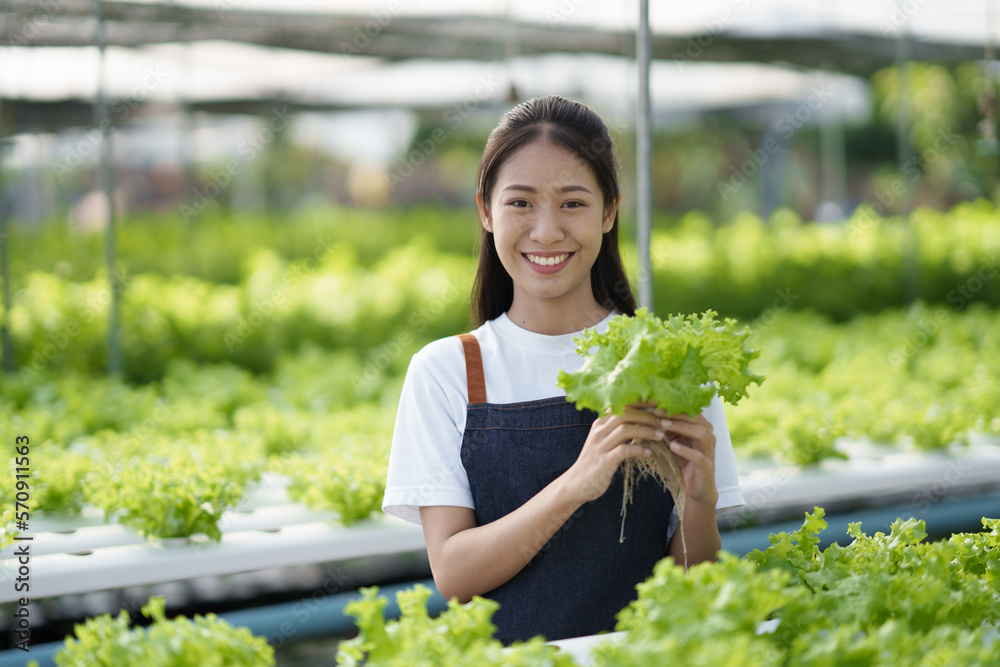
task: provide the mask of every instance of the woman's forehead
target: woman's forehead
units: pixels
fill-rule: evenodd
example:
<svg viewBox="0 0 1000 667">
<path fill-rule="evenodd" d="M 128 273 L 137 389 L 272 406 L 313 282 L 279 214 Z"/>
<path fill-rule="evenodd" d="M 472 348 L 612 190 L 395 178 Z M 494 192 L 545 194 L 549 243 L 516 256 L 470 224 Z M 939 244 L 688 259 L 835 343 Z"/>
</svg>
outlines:
<svg viewBox="0 0 1000 667">
<path fill-rule="evenodd" d="M 597 181 L 589 164 L 578 155 L 548 140 L 537 140 L 520 147 L 508 157 L 498 171 L 497 185 L 501 188 L 520 179 L 528 179 L 553 185 L 574 183 L 596 187 Z"/>
</svg>

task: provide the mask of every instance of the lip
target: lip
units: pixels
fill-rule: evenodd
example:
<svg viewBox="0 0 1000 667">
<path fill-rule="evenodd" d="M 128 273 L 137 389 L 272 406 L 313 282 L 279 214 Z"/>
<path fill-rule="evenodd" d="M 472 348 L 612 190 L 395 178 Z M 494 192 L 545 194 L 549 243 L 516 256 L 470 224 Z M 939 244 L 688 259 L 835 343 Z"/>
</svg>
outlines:
<svg viewBox="0 0 1000 667">
<path fill-rule="evenodd" d="M 573 258 L 576 252 L 566 251 L 542 251 L 536 252 L 525 252 L 521 253 L 524 260 L 532 270 L 538 273 L 545 274 L 550 274 L 558 272 L 568 264 Z M 540 257 L 552 257 L 567 254 L 568 256 L 564 261 L 558 264 L 545 266 L 533 263 L 527 257 L 528 254 Z"/>
</svg>

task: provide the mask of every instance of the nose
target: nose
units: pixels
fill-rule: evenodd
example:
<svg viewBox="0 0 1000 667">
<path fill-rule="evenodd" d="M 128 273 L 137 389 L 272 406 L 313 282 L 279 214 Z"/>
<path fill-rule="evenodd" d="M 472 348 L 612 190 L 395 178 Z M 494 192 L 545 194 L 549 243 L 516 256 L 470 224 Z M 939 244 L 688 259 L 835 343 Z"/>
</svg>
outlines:
<svg viewBox="0 0 1000 667">
<path fill-rule="evenodd" d="M 560 242 L 566 236 L 557 212 L 552 211 L 547 207 L 539 206 L 534 218 L 529 237 L 532 241 L 541 245 L 551 245 Z"/>
</svg>

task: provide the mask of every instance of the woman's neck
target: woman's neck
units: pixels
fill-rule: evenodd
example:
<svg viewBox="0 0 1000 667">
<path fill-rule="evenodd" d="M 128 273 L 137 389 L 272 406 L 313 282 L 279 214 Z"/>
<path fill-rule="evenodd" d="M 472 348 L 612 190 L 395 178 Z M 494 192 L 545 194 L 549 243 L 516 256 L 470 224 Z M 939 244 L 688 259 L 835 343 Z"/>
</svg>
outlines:
<svg viewBox="0 0 1000 667">
<path fill-rule="evenodd" d="M 554 303 L 550 302 L 536 302 L 528 303 L 520 302 L 515 298 L 507 314 L 511 321 L 523 328 L 533 332 L 545 335 L 560 335 L 577 332 L 585 328 L 594 326 L 606 318 L 610 311 L 592 299 L 590 304 L 582 306 L 577 302 Z"/>
</svg>

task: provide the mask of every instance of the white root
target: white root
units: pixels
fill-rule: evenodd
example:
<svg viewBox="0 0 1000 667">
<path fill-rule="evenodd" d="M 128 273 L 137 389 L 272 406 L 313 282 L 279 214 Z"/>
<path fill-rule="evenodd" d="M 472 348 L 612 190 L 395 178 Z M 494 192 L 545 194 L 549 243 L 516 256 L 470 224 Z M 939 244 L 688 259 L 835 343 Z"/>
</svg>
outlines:
<svg viewBox="0 0 1000 667">
<path fill-rule="evenodd" d="M 666 442 L 641 440 L 635 444 L 650 449 L 651 457 L 626 459 L 623 463 L 624 486 L 621 515 L 622 519 L 620 542 L 624 542 L 624 528 L 627 506 L 632 500 L 633 489 L 638 480 L 649 475 L 654 476 L 672 495 L 680 520 L 677 530 L 680 534 L 683 554 L 685 572 L 688 567 L 686 540 L 683 529 L 686 497 L 684 479 L 677 459 Z"/>
</svg>

